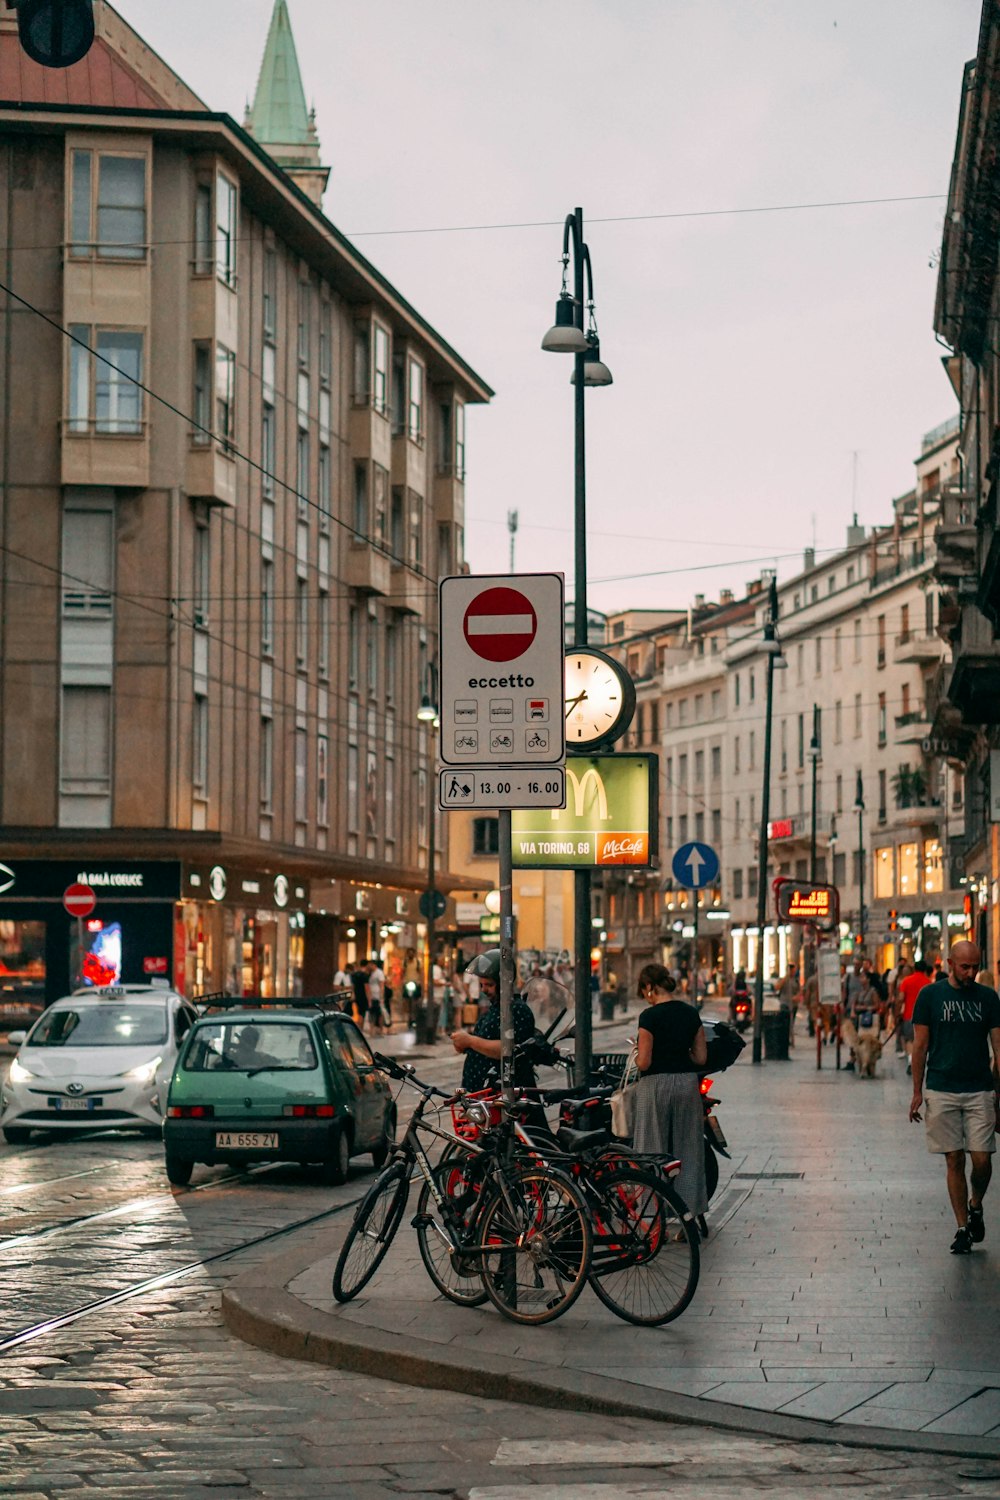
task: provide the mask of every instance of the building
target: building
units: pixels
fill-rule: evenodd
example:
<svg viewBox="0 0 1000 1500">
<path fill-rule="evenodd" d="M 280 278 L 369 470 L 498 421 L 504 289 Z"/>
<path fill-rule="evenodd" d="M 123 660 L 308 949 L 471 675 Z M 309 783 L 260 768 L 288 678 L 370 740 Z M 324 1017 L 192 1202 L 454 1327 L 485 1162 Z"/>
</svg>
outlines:
<svg viewBox="0 0 1000 1500">
<path fill-rule="evenodd" d="M 77 929 L 59 903 L 68 882 L 84 874 L 100 898 L 82 941 L 126 981 L 161 975 L 187 991 L 314 992 L 327 988 L 338 964 L 380 949 L 388 962 L 421 939 L 418 897 L 427 882 L 434 741 L 416 712 L 436 659 L 436 579 L 464 567 L 465 409 L 490 398 L 490 388 L 321 211 L 326 175 L 282 0 L 276 0 L 260 78 L 245 127 L 204 104 L 107 3 L 97 0 L 97 39 L 86 59 L 55 76 L 20 52 L 14 18 L 0 19 L 0 238 L 10 295 L 0 307 L 0 950 L 10 984 L 61 994 L 81 971 Z M 443 835 L 440 888 L 453 887 Z"/>
</svg>

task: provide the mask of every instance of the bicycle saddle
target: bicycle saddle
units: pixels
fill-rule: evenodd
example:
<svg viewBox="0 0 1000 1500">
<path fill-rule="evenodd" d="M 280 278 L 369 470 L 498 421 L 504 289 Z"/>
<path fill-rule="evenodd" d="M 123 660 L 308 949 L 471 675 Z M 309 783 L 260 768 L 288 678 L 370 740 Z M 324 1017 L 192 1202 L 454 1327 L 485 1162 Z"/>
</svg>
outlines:
<svg viewBox="0 0 1000 1500">
<path fill-rule="evenodd" d="M 606 1130 L 600 1129 L 589 1131 L 577 1131 L 567 1126 L 560 1126 L 556 1133 L 556 1139 L 563 1148 L 572 1153 L 603 1147 L 608 1144 L 608 1135 Z"/>
</svg>

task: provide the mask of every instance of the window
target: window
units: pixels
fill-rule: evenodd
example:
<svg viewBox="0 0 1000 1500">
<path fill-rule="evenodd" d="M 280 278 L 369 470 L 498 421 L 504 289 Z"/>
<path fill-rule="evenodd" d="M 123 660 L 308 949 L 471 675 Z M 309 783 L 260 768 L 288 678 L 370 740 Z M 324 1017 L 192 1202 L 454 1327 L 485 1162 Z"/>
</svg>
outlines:
<svg viewBox="0 0 1000 1500">
<path fill-rule="evenodd" d="M 738 735 L 733 738 L 733 768 L 735 774 L 739 774 L 741 769 L 740 760 L 740 738 Z"/>
<path fill-rule="evenodd" d="M 843 812 L 843 774 L 837 773 L 835 780 L 835 811 L 838 815 Z"/>
<path fill-rule="evenodd" d="M 835 590 L 836 586 L 836 575 L 833 574 L 828 576 L 827 582 L 828 594 L 832 594 Z"/>
<path fill-rule="evenodd" d="M 389 335 L 377 322 L 374 326 L 374 360 L 372 390 L 372 404 L 377 412 L 386 415 L 388 408 L 388 389 Z"/>
<path fill-rule="evenodd" d="M 406 355 L 401 351 L 393 354 L 392 365 L 392 384 L 391 423 L 393 436 L 404 433 L 406 420 Z"/>
<path fill-rule="evenodd" d="M 216 174 L 216 274 L 227 286 L 234 286 L 236 281 L 237 201 L 237 188 L 222 172 Z"/>
<path fill-rule="evenodd" d="M 696 783 L 700 786 L 704 780 L 704 752 L 701 750 L 696 750 L 694 756 L 694 774 Z"/>
<path fill-rule="evenodd" d="M 274 728 L 272 719 L 265 717 L 261 719 L 260 762 L 260 804 L 262 812 L 270 814 L 273 806 Z"/>
<path fill-rule="evenodd" d="M 423 441 L 423 398 L 424 376 L 423 368 L 417 361 L 410 359 L 409 366 L 407 420 L 407 429 L 410 440 L 420 445 Z"/>
<path fill-rule="evenodd" d="M 274 570 L 273 563 L 266 559 L 261 562 L 261 654 L 267 658 L 273 654 L 274 644 L 274 587 L 273 580 Z"/>
<path fill-rule="evenodd" d="M 740 694 L 741 688 L 739 672 L 734 674 L 734 706 L 739 708 L 741 699 Z"/>
<path fill-rule="evenodd" d="M 356 404 L 367 404 L 370 396 L 370 332 L 368 324 L 356 324 L 354 335 L 354 362 L 353 395 Z"/>
<path fill-rule="evenodd" d="M 388 539 L 389 472 L 376 462 L 373 471 L 373 523 L 374 521 L 373 538 L 376 545 L 383 549 L 387 547 Z"/>
<path fill-rule="evenodd" d="M 308 650 L 308 597 L 306 580 L 300 577 L 296 579 L 295 596 L 295 643 L 296 665 L 301 670 L 306 669 Z"/>
<path fill-rule="evenodd" d="M 73 509 L 68 503 L 63 515 L 62 578 L 62 612 L 64 616 L 111 617 L 113 609 L 114 512 L 110 505 L 101 509 Z"/>
<path fill-rule="evenodd" d="M 348 679 L 350 687 L 356 690 L 358 683 L 360 663 L 360 611 L 358 607 L 352 605 L 348 612 Z"/>
<path fill-rule="evenodd" d="M 722 838 L 722 816 L 721 809 L 713 809 L 711 813 L 711 834 L 713 845 L 717 847 L 720 843 Z"/>
<path fill-rule="evenodd" d="M 819 591 L 817 583 L 810 586 L 810 602 L 817 602 Z"/>
<path fill-rule="evenodd" d="M 860 694 L 856 694 L 854 700 L 854 737 L 859 738 L 862 734 L 862 699 Z"/>
<path fill-rule="evenodd" d="M 194 343 L 193 397 L 193 411 L 194 425 L 191 436 L 192 443 L 200 447 L 211 442 L 213 415 L 212 402 L 212 366 L 211 345 L 206 340 Z"/>
<path fill-rule="evenodd" d="M 703 841 L 705 836 L 705 817 L 703 811 L 697 811 L 694 816 L 695 839 L 699 841 Z"/>
<path fill-rule="evenodd" d="M 354 541 L 368 540 L 368 482 L 367 465 L 363 462 L 356 462 L 354 468 L 354 504 L 353 527 L 356 534 Z"/>
<path fill-rule="evenodd" d="M 297 352 L 298 365 L 304 368 L 309 364 L 310 351 L 311 285 L 306 281 L 299 281 L 298 286 Z"/>
<path fill-rule="evenodd" d="M 399 638 L 397 628 L 393 623 L 387 623 L 385 630 L 385 696 L 387 704 L 392 704 L 396 701 L 398 670 L 398 642 Z"/>
<path fill-rule="evenodd" d="M 71 325 L 70 332 L 78 342 L 71 343 L 70 350 L 68 430 L 73 433 L 87 433 L 92 429 L 101 434 L 136 435 L 142 432 L 142 393 L 136 383 L 142 379 L 143 334 L 121 330 L 97 329 L 93 346 L 101 359 L 95 360 L 89 351 L 94 333 L 88 325 Z"/>
<path fill-rule="evenodd" d="M 898 883 L 900 896 L 911 896 L 917 894 L 919 890 L 918 873 L 918 844 L 913 842 L 900 845 L 898 851 Z"/>
<path fill-rule="evenodd" d="M 804 679 L 804 646 L 800 643 L 797 647 L 796 658 L 797 676 L 798 683 L 802 683 Z"/>
<path fill-rule="evenodd" d="M 687 715 L 688 704 L 688 700 L 684 698 L 678 701 L 678 719 L 680 724 L 683 725 L 687 723 L 688 713 Z"/>
<path fill-rule="evenodd" d="M 327 826 L 329 822 L 328 787 L 328 767 L 329 745 L 328 738 L 320 734 L 317 738 L 317 760 L 316 821 L 319 826 Z"/>
<path fill-rule="evenodd" d="M 310 443 L 308 431 L 300 427 L 297 432 L 296 443 L 296 499 L 298 520 L 307 520 L 310 509 L 309 493 L 310 467 Z"/>
<path fill-rule="evenodd" d="M 892 846 L 885 846 L 874 849 L 874 893 L 875 899 L 888 899 L 894 895 L 894 863 L 893 856 L 894 852 Z"/>
<path fill-rule="evenodd" d="M 404 491 L 400 488 L 393 488 L 391 495 L 390 532 L 390 549 L 393 556 L 400 560 L 405 560 L 406 545 L 404 507 Z"/>
<path fill-rule="evenodd" d="M 299 728 L 294 731 L 294 821 L 299 824 L 305 823 L 307 818 L 307 765 L 308 745 L 307 730 Z"/>
<path fill-rule="evenodd" d="M 274 494 L 274 477 L 276 446 L 275 412 L 274 407 L 265 402 L 262 406 L 261 425 L 261 463 L 263 471 L 261 477 L 261 493 L 264 498 L 271 499 Z"/>
<path fill-rule="evenodd" d="M 60 789 L 63 794 L 94 796 L 109 796 L 111 780 L 111 693 L 105 686 L 63 686 L 60 765 Z"/>
<path fill-rule="evenodd" d="M 465 408 L 463 403 L 456 402 L 454 409 L 455 431 L 455 477 L 459 482 L 464 482 L 465 474 Z"/>
<path fill-rule="evenodd" d="M 277 315 L 277 254 L 272 248 L 265 248 L 263 266 L 262 305 L 262 325 L 265 339 L 273 341 L 276 337 Z"/>
<path fill-rule="evenodd" d="M 711 779 L 714 783 L 721 778 L 722 770 L 722 757 L 721 746 L 716 745 L 711 748 L 710 757 Z"/>
<path fill-rule="evenodd" d="M 877 666 L 880 670 L 886 666 L 886 618 L 884 614 L 877 617 Z"/>
<path fill-rule="evenodd" d="M 905 602 L 901 607 L 901 615 L 900 644 L 904 644 L 910 640 L 910 628 L 909 605 Z"/>
<path fill-rule="evenodd" d="M 414 493 L 410 491 L 410 564 L 415 568 L 421 568 L 423 560 L 423 522 L 420 497 Z"/>
<path fill-rule="evenodd" d="M 192 782 L 195 793 L 204 796 L 207 792 L 208 770 L 208 698 L 197 693 L 194 698 L 192 720 Z"/>
<path fill-rule="evenodd" d="M 473 819 L 472 827 L 473 835 L 472 851 L 474 855 L 485 856 L 496 856 L 499 852 L 499 842 L 498 819 L 494 817 L 478 817 Z"/>
<path fill-rule="evenodd" d="M 887 774 L 884 769 L 880 769 L 878 773 L 879 800 L 878 807 L 878 823 L 885 823 L 887 812 L 886 790 L 887 792 Z"/>
<path fill-rule="evenodd" d="M 320 443 L 318 459 L 318 502 L 320 509 L 319 526 L 320 532 L 329 532 L 332 513 L 332 468 L 331 451 L 328 445 Z"/>
<path fill-rule="evenodd" d="M 783 774 L 787 773 L 788 766 L 787 747 L 787 721 L 782 719 L 780 725 L 780 773 Z"/>
<path fill-rule="evenodd" d="M 747 871 L 747 886 L 748 896 L 752 898 L 757 895 L 757 866 L 750 866 Z"/>
<path fill-rule="evenodd" d="M 325 680 L 329 675 L 330 596 L 326 590 L 320 590 L 317 597 L 317 671 L 320 678 Z"/>
<path fill-rule="evenodd" d="M 89 151 L 73 151 L 72 159 L 70 254 L 74 256 L 88 256 L 95 250 L 100 258 L 143 260 L 146 255 L 146 160 L 144 156 L 98 155 L 96 202 L 93 195 L 94 186 L 93 153 Z"/>
<path fill-rule="evenodd" d="M 822 638 L 818 636 L 815 640 L 815 670 L 818 675 L 822 671 Z"/>
<path fill-rule="evenodd" d="M 694 718 L 696 722 L 700 722 L 703 717 L 703 712 L 704 698 L 702 694 L 696 694 L 694 698 Z"/>
<path fill-rule="evenodd" d="M 923 890 L 927 893 L 940 893 L 943 889 L 943 853 L 940 841 L 936 838 L 925 841 L 923 845 Z"/>
<path fill-rule="evenodd" d="M 734 899 L 742 899 L 743 893 L 743 873 L 742 868 L 734 868 L 731 872 L 731 883 Z"/>
<path fill-rule="evenodd" d="M 221 442 L 225 451 L 229 450 L 235 437 L 235 413 L 236 355 L 221 344 L 216 344 L 216 436 Z"/>
<path fill-rule="evenodd" d="M 846 855 L 842 853 L 835 853 L 833 859 L 833 883 L 841 887 L 846 886 Z"/>
<path fill-rule="evenodd" d="M 805 758 L 805 735 L 804 714 L 800 713 L 797 717 L 797 759 L 796 764 L 799 769 L 804 768 Z"/>
<path fill-rule="evenodd" d="M 885 746 L 887 741 L 887 719 L 886 696 L 885 692 L 879 692 L 878 698 L 877 743 L 880 748 Z"/>
<path fill-rule="evenodd" d="M 862 620 L 856 619 L 853 624 L 853 658 L 855 662 L 860 662 L 862 658 L 862 650 L 861 646 L 862 638 Z"/>
<path fill-rule="evenodd" d="M 848 567 L 847 572 L 847 584 L 849 585 L 853 583 L 855 578 L 855 569 L 853 565 Z"/>
<path fill-rule="evenodd" d="M 681 754 L 678 758 L 678 778 L 679 786 L 686 791 L 688 783 L 688 758 L 687 754 Z"/>
<path fill-rule="evenodd" d="M 834 669 L 840 669 L 842 664 L 842 635 L 841 628 L 837 627 L 834 632 L 833 644 L 834 654 Z"/>
<path fill-rule="evenodd" d="M 689 835 L 688 831 L 689 819 L 687 814 L 681 814 L 678 819 L 679 827 L 679 837 L 682 844 L 687 842 Z"/>
<path fill-rule="evenodd" d="M 752 770 L 755 769 L 755 756 L 756 738 L 755 731 L 750 731 L 748 738 L 748 769 Z"/>
<path fill-rule="evenodd" d="M 453 439 L 452 406 L 450 402 L 441 402 L 438 408 L 438 428 L 437 432 L 438 444 L 437 466 L 440 473 L 447 474 L 451 472 L 453 461 Z"/>
<path fill-rule="evenodd" d="M 371 606 L 368 619 L 366 639 L 366 682 L 369 695 L 376 696 L 378 689 L 378 673 L 379 639 L 378 618 L 374 611 L 374 606 Z"/>
<path fill-rule="evenodd" d="M 451 574 L 452 570 L 451 561 L 451 528 L 447 522 L 438 523 L 437 530 L 438 547 L 437 552 L 437 572 L 439 577 L 445 577 Z"/>
<path fill-rule="evenodd" d="M 194 622 L 197 627 L 208 627 L 211 583 L 210 531 L 208 525 L 198 524 L 194 530 L 194 566 L 193 570 L 194 582 Z"/>
<path fill-rule="evenodd" d="M 718 718 L 721 713 L 721 691 L 716 689 L 711 692 L 711 714 L 713 718 Z"/>
<path fill-rule="evenodd" d="M 836 700 L 834 707 L 834 743 L 841 743 L 842 739 L 842 700 Z"/>
<path fill-rule="evenodd" d="M 755 701 L 755 674 L 753 669 L 751 668 L 748 673 L 748 678 L 749 700 L 751 703 Z"/>
<path fill-rule="evenodd" d="M 325 387 L 329 388 L 332 376 L 332 310 L 329 302 L 324 300 L 320 305 L 319 350 L 319 375 L 321 384 Z"/>
<path fill-rule="evenodd" d="M 196 185 L 194 210 L 195 220 L 193 270 L 198 275 L 208 275 L 213 272 L 215 263 L 215 251 L 212 218 L 212 191 L 211 184 L 207 182 L 200 182 Z"/>
</svg>

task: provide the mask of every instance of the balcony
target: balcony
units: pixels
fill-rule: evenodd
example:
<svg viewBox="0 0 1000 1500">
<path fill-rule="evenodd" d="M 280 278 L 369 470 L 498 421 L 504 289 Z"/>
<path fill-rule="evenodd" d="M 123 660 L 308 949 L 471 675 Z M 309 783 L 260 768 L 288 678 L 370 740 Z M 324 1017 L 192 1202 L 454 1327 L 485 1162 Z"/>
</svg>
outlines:
<svg viewBox="0 0 1000 1500">
<path fill-rule="evenodd" d="M 230 508 L 236 506 L 236 461 L 217 444 L 213 442 L 193 446 L 189 449 L 186 460 L 185 479 L 185 490 L 190 497 Z"/>
<path fill-rule="evenodd" d="M 991 625 L 978 608 L 968 603 L 962 606 L 961 619 L 953 652 L 953 667 L 947 687 L 947 697 L 961 715 L 964 724 L 968 726 L 1000 724 L 1000 643 L 995 639 Z"/>
<path fill-rule="evenodd" d="M 63 485 L 131 488 L 146 489 L 149 483 L 150 445 L 148 424 L 139 422 L 135 431 L 111 433 L 99 430 L 94 422 L 88 422 L 82 431 L 79 419 L 62 423 L 61 462 L 61 481 Z"/>
<path fill-rule="evenodd" d="M 895 637 L 892 654 L 893 664 L 898 665 L 914 663 L 928 666 L 943 659 L 944 653 L 944 644 L 937 635 L 905 631 Z"/>
<path fill-rule="evenodd" d="M 976 575 L 977 530 L 975 522 L 976 506 L 974 497 L 965 491 L 949 490 L 942 494 L 940 520 L 934 531 L 934 540 L 937 553 L 934 566 L 934 576 L 943 584 L 955 586 L 961 579 Z"/>
<path fill-rule="evenodd" d="M 893 744 L 899 747 L 921 743 L 930 733 L 930 722 L 925 708 L 920 708 L 894 717 Z"/>
<path fill-rule="evenodd" d="M 426 448 L 423 439 L 415 440 L 404 430 L 393 430 L 391 444 L 391 484 L 411 489 L 423 496 L 426 492 L 427 466 Z"/>
<path fill-rule="evenodd" d="M 392 591 L 392 560 L 387 554 L 366 543 L 349 542 L 345 554 L 345 580 L 348 586 L 365 594 L 389 595 Z"/>
<path fill-rule="evenodd" d="M 887 807 L 885 818 L 880 820 L 880 826 L 891 831 L 902 831 L 909 828 L 920 829 L 926 832 L 941 825 L 944 819 L 944 810 L 940 802 Z"/>
<path fill-rule="evenodd" d="M 393 561 L 391 565 L 391 596 L 390 601 L 392 608 L 402 613 L 420 617 L 425 614 L 433 598 L 433 591 L 426 581 L 420 578 L 408 567 L 400 563 Z"/>
<path fill-rule="evenodd" d="M 464 523 L 464 475 L 458 472 L 451 466 L 438 466 L 434 476 L 432 489 L 434 514 L 436 521 Z"/>
</svg>

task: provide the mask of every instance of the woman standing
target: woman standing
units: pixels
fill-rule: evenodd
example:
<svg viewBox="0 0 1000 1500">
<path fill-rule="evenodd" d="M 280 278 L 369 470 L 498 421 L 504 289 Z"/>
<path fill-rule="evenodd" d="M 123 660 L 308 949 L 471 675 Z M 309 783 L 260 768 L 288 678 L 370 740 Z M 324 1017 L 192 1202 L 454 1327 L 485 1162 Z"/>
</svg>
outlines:
<svg viewBox="0 0 1000 1500">
<path fill-rule="evenodd" d="M 637 1040 L 638 1066 L 641 1076 L 637 1086 L 634 1137 L 635 1150 L 680 1159 L 682 1166 L 674 1185 L 694 1216 L 701 1219 L 707 1208 L 703 1129 L 703 1111 L 697 1073 L 707 1064 L 707 1042 L 698 1010 L 683 1000 L 674 998 L 675 982 L 668 969 L 656 963 L 645 966 L 638 978 L 638 993 L 648 1006 L 639 1014 Z"/>
</svg>

